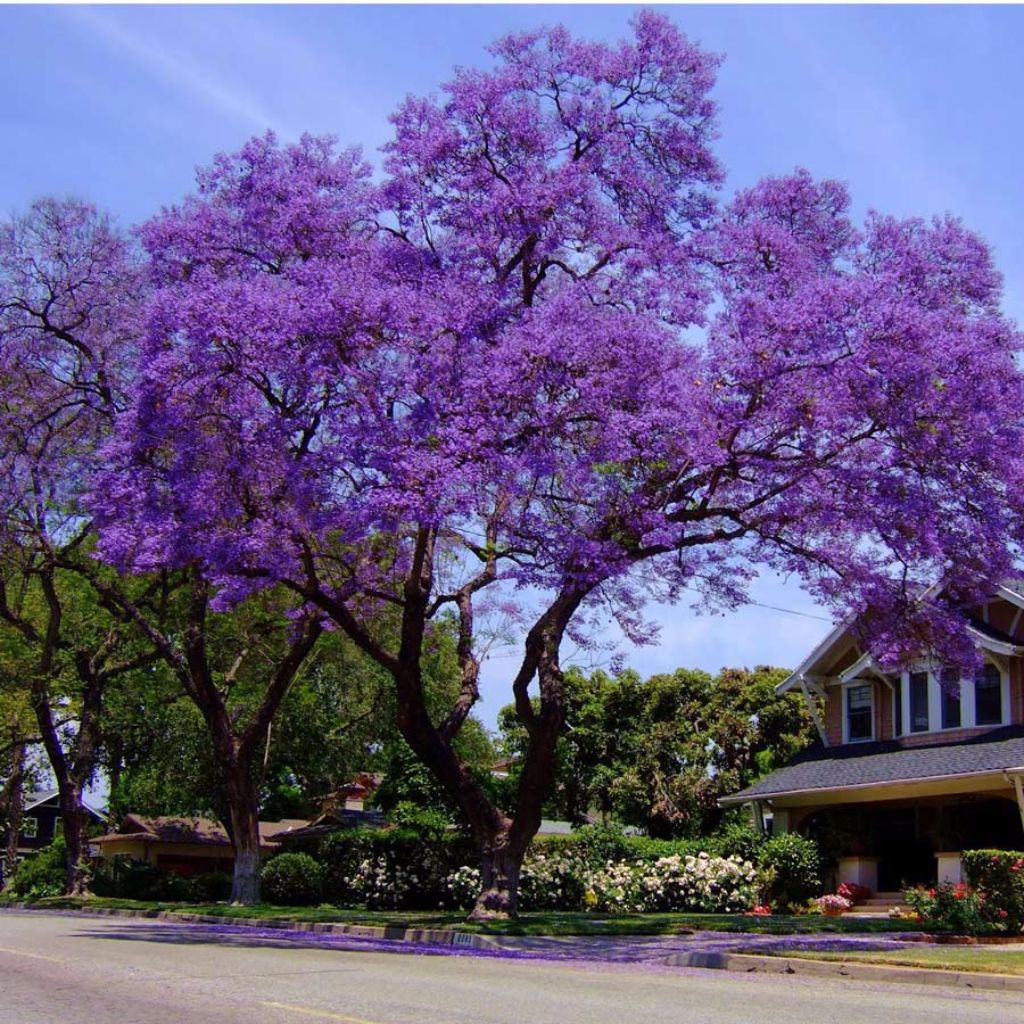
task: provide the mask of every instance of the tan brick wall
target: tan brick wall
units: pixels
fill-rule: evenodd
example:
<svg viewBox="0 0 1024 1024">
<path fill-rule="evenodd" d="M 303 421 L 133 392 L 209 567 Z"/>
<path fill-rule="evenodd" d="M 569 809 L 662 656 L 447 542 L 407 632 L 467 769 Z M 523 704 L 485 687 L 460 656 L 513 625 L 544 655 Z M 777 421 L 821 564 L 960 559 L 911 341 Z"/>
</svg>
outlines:
<svg viewBox="0 0 1024 1024">
<path fill-rule="evenodd" d="M 1024 723 L 1024 660 L 1017 658 L 1011 658 L 1009 662 L 1010 668 L 1010 707 L 1011 723 L 1016 724 Z"/>
<path fill-rule="evenodd" d="M 842 718 L 842 686 L 829 686 L 826 692 L 825 723 L 826 733 L 830 745 L 841 745 L 843 741 Z"/>
<path fill-rule="evenodd" d="M 893 695 L 888 686 L 881 682 L 876 682 L 874 688 L 874 696 L 876 712 L 876 738 L 885 740 L 893 738 Z"/>
</svg>

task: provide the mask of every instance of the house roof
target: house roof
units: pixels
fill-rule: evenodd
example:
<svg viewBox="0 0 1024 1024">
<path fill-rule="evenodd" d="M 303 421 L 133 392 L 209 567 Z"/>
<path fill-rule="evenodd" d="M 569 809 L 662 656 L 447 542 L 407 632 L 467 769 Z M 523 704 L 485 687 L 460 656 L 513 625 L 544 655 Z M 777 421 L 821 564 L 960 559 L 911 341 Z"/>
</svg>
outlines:
<svg viewBox="0 0 1024 1024">
<path fill-rule="evenodd" d="M 224 827 L 217 821 L 202 817 L 146 817 L 130 814 L 123 819 L 119 832 L 94 839 L 92 843 L 106 843 L 130 840 L 146 842 L 230 846 L 230 840 Z M 286 819 L 281 821 L 271 822 L 260 821 L 258 825 L 261 845 L 273 844 L 276 834 L 307 824 L 303 819 Z"/>
<path fill-rule="evenodd" d="M 339 809 L 323 813 L 309 822 L 301 822 L 275 834 L 274 842 L 282 842 L 319 838 L 347 828 L 367 827 L 374 828 L 384 826 L 384 815 L 377 811 L 346 809 Z"/>
<path fill-rule="evenodd" d="M 774 772 L 747 788 L 720 801 L 724 805 L 818 791 L 824 792 L 896 782 L 910 782 L 996 773 L 1024 766 L 1024 726 L 1011 726 L 990 731 L 975 739 L 939 742 L 928 746 L 903 748 L 894 740 L 831 748 L 816 744 L 798 756 L 788 765 Z"/>
<path fill-rule="evenodd" d="M 53 801 L 57 801 L 59 797 L 59 790 L 35 791 L 27 795 L 24 807 L 25 813 Z M 83 799 L 82 805 L 91 815 L 100 820 L 105 820 L 106 816 L 104 812 L 93 806 Z"/>
<path fill-rule="evenodd" d="M 776 687 L 776 692 L 781 694 L 800 686 L 801 680 L 814 687 L 812 677 L 826 655 L 831 655 L 840 644 L 852 642 L 851 632 L 853 624 L 851 619 L 837 624 L 788 677 Z M 1024 655 L 1024 645 L 1008 634 L 977 618 L 968 617 L 967 629 L 975 636 L 979 646 L 1004 655 Z M 996 590 L 995 597 L 1002 597 L 1024 610 L 1024 578 L 1012 578 L 1003 581 Z"/>
</svg>

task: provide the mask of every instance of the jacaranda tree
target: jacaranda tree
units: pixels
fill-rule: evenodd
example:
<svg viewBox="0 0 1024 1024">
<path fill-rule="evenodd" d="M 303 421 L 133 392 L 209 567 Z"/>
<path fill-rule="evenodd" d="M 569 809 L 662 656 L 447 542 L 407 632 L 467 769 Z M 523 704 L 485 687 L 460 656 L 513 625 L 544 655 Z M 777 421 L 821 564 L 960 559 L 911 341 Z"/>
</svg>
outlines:
<svg viewBox="0 0 1024 1024">
<path fill-rule="evenodd" d="M 1019 339 L 999 310 L 999 282 L 986 246 L 954 220 L 851 222 L 844 187 L 799 173 L 766 180 L 719 206 L 712 87 L 716 62 L 659 15 L 640 13 L 622 45 L 582 43 L 561 29 L 510 36 L 494 46 L 489 70 L 460 70 L 438 98 L 408 99 L 397 111 L 380 182 L 356 154 L 310 136 L 289 147 L 264 136 L 200 173 L 198 192 L 143 227 L 155 293 L 132 403 L 108 452 L 109 471 L 92 493 L 106 557 L 134 570 L 198 566 L 225 607 L 258 589 L 283 585 L 348 636 L 394 678 L 401 733 L 462 810 L 480 846 L 484 881 L 475 916 L 515 913 L 520 861 L 537 827 L 566 710 L 559 648 L 568 632 L 584 640 L 591 621 L 613 613 L 631 636 L 644 640 L 643 602 L 695 589 L 706 603 L 739 603 L 758 565 L 793 574 L 839 615 L 860 613 L 876 649 L 890 657 L 938 638 L 950 657 L 970 656 L 954 608 L 1008 570 L 1019 531 L 1021 378 L 1014 361 Z M 518 615 L 524 638 L 512 696 L 527 736 L 513 807 L 495 806 L 452 746 L 479 694 L 480 622 L 492 611 Z M 460 692 L 445 714 L 430 714 L 424 696 L 422 657 L 440 615 L 457 615 Z M 918 584 L 942 581 L 947 587 L 921 602 Z"/>
<path fill-rule="evenodd" d="M 113 680 L 145 668 L 154 657 L 116 610 L 108 607 L 74 569 L 85 566 L 94 572 L 92 520 L 81 500 L 97 466 L 98 453 L 124 403 L 140 331 L 145 283 L 140 254 L 108 218 L 89 204 L 74 200 L 38 200 L 24 214 L 0 221 L 0 675 L 24 685 L 36 729 L 57 786 L 67 854 L 66 891 L 79 894 L 87 885 L 86 815 L 81 800 L 97 769 L 106 691 Z"/>
</svg>

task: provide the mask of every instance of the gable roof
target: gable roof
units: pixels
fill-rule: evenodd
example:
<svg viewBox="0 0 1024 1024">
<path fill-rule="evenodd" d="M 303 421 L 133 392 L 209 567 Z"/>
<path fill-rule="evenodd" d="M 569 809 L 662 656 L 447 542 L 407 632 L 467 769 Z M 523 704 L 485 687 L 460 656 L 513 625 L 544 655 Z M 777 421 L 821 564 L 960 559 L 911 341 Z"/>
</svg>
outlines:
<svg viewBox="0 0 1024 1024">
<path fill-rule="evenodd" d="M 222 846 L 231 846 L 227 832 L 219 822 L 205 817 L 169 816 L 145 817 L 128 813 L 123 820 L 118 832 L 96 838 L 90 842 L 99 843 L 132 840 L 153 843 L 161 843 Z M 301 819 L 286 819 L 274 822 L 258 821 L 259 834 L 261 846 L 273 846 L 276 834 L 307 823 Z"/>
<path fill-rule="evenodd" d="M 815 675 L 814 668 L 843 642 L 852 643 L 851 631 L 854 621 L 848 619 L 836 625 L 788 677 L 776 687 L 776 692 L 781 694 L 800 686 L 801 682 L 814 687 L 811 677 Z M 967 629 L 975 638 L 979 646 L 995 653 L 1009 656 L 1024 654 L 1024 647 L 1014 638 L 979 619 L 968 617 Z M 1024 578 L 1012 578 L 1002 582 L 994 594 L 994 598 L 1005 600 L 1024 610 Z M 859 661 L 870 658 L 870 652 L 862 652 Z"/>
<path fill-rule="evenodd" d="M 56 802 L 59 798 L 59 790 L 35 791 L 27 795 L 24 807 L 25 812 L 44 806 L 52 801 Z M 105 821 L 107 816 L 104 812 L 91 805 L 88 801 L 83 799 L 82 804 L 86 811 L 99 820 Z M 54 805 L 59 809 L 59 804 Z"/>
<path fill-rule="evenodd" d="M 738 793 L 722 798 L 719 802 L 725 806 L 756 800 L 821 791 L 866 787 L 883 783 L 910 782 L 998 773 L 1024 767 L 1024 726 L 1017 725 L 991 731 L 975 739 L 955 741 L 944 740 L 929 746 L 903 748 L 894 740 L 823 749 L 818 743 L 793 759 L 790 764 L 774 772 Z"/>
</svg>

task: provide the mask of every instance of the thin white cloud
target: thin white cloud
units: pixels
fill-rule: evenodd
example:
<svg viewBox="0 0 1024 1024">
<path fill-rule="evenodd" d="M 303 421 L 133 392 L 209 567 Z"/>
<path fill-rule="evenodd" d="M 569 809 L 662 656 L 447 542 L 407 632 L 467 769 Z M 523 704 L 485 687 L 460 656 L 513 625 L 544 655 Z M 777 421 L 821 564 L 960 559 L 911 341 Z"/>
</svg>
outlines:
<svg viewBox="0 0 1024 1024">
<path fill-rule="evenodd" d="M 187 93 L 227 115 L 258 129 L 265 129 L 273 123 L 271 116 L 249 95 L 226 82 L 211 69 L 173 52 L 158 41 L 130 29 L 119 19 L 100 9 L 84 7 L 63 8 L 66 16 L 86 27 L 109 46 L 127 55 L 154 76 L 181 92 Z"/>
</svg>

